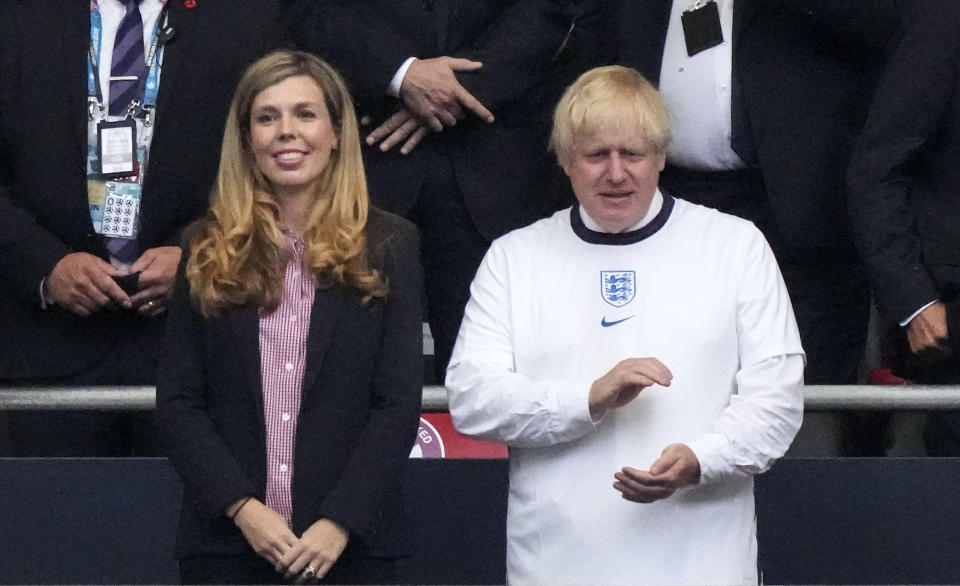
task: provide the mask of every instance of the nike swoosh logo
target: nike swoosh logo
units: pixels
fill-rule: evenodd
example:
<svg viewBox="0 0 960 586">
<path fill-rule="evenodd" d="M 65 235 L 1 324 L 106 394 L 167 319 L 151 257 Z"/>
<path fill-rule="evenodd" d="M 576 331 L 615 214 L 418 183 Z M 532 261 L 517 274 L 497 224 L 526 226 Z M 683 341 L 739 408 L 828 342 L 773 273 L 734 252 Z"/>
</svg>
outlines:
<svg viewBox="0 0 960 586">
<path fill-rule="evenodd" d="M 601 322 L 601 327 L 610 327 L 618 324 L 628 320 L 636 316 L 634 315 L 629 316 L 629 317 L 614 321 L 608 322 L 605 317 L 602 317 Z"/>
</svg>

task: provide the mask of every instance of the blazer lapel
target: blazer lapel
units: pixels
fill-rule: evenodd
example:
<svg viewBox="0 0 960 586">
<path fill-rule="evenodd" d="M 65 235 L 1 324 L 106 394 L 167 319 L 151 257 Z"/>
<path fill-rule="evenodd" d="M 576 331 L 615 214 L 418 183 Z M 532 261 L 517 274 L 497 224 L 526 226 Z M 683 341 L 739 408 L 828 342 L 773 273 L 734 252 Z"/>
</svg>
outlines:
<svg viewBox="0 0 960 586">
<path fill-rule="evenodd" d="M 310 324 L 308 334 L 305 371 L 301 396 L 301 404 L 303 404 L 307 395 L 313 390 L 319 377 L 324 358 L 332 340 L 336 325 L 342 313 L 345 301 L 346 289 L 342 286 L 338 285 L 329 289 L 317 290 L 311 312 Z"/>
<path fill-rule="evenodd" d="M 760 2 L 765 0 L 738 0 L 734 5 L 733 18 L 733 47 L 731 81 L 731 147 L 746 165 L 754 168 L 757 164 L 759 155 L 754 139 L 749 117 L 749 113 L 744 86 L 744 72 L 746 67 L 742 66 L 741 53 L 739 49 L 741 39 L 743 32 L 757 13 Z"/>
<path fill-rule="evenodd" d="M 737 43 L 743 31 L 756 14 L 760 2 L 753 0 L 737 0 L 734 5 L 733 18 L 733 48 L 735 53 L 737 49 Z"/>
<path fill-rule="evenodd" d="M 259 316 L 255 307 L 251 306 L 244 306 L 230 311 L 227 318 L 234 336 L 238 358 L 243 370 L 242 377 L 243 386 L 252 392 L 256 407 L 257 416 L 263 430 L 265 424 L 263 416 L 263 401 L 259 337 Z"/>
<path fill-rule="evenodd" d="M 322 369 L 323 360 L 332 340 L 334 331 L 345 302 L 345 289 L 339 285 L 329 290 L 317 290 L 312 308 L 307 342 L 305 371 L 301 396 L 301 403 L 315 385 Z M 263 426 L 263 399 L 259 337 L 259 316 L 255 307 L 246 306 L 230 311 L 227 319 L 235 341 L 239 361 L 243 366 L 242 383 L 252 393 L 257 409 L 258 419 Z"/>
<path fill-rule="evenodd" d="M 202 0 L 192 3 L 192 8 L 185 8 L 186 3 L 182 3 L 177 0 L 168 0 L 168 25 L 176 31 L 173 39 L 164 46 L 160 83 L 157 99 L 157 119 L 162 119 L 173 95 L 175 95 L 177 83 L 183 76 L 183 71 L 189 66 L 190 52 L 190 47 L 195 36 L 194 29 L 198 11 L 204 10 L 209 3 Z M 184 115 L 183 111 L 171 115 Z M 201 55 L 195 58 L 202 59 L 205 57 Z"/>
<path fill-rule="evenodd" d="M 659 85 L 659 80 L 664 48 L 672 5 L 671 0 L 621 0 L 621 10 L 619 16 L 619 37 L 618 62 L 636 68 L 655 86 Z"/>
</svg>

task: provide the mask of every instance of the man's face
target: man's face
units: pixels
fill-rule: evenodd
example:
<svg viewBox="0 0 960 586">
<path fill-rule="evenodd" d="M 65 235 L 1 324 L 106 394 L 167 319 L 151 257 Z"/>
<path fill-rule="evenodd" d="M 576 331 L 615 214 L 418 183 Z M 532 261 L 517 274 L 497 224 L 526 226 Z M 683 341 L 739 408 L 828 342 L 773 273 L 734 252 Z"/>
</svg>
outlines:
<svg viewBox="0 0 960 586">
<path fill-rule="evenodd" d="M 572 156 L 563 168 L 570 180 L 574 192 L 580 204 L 589 216 L 605 230 L 614 233 L 623 232 L 639 222 L 646 214 L 658 184 L 659 174 L 665 166 L 665 155 L 656 153 L 649 141 L 627 130 L 612 129 L 595 132 L 582 137 L 575 143 Z"/>
</svg>

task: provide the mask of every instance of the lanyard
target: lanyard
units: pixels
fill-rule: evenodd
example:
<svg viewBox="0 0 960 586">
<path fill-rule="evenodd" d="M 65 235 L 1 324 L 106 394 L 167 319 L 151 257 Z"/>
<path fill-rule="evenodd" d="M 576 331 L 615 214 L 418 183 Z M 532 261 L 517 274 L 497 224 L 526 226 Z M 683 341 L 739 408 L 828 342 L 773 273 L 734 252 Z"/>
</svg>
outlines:
<svg viewBox="0 0 960 586">
<path fill-rule="evenodd" d="M 92 121 L 97 114 L 103 119 L 104 108 L 100 82 L 100 68 L 99 57 L 101 52 L 102 36 L 102 19 L 99 6 L 95 5 L 91 13 L 90 43 L 87 64 L 88 116 Z M 163 48 L 160 42 L 160 32 L 161 26 L 166 30 L 168 17 L 166 8 L 164 8 L 154 27 L 151 44 L 145 60 L 149 70 L 145 84 L 142 108 L 146 112 L 145 125 L 150 127 L 157 100 Z M 133 100 L 127 110 L 127 119 L 133 115 L 140 104 L 137 100 Z"/>
</svg>

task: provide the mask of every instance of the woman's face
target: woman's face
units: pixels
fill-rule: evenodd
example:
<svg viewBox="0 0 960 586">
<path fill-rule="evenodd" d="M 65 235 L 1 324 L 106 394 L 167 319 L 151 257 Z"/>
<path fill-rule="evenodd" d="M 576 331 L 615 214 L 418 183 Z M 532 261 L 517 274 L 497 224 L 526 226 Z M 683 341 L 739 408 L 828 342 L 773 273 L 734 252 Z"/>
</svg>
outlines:
<svg viewBox="0 0 960 586">
<path fill-rule="evenodd" d="M 338 139 L 326 107 L 322 90 L 310 76 L 301 75 L 288 78 L 265 89 L 254 98 L 250 115 L 250 143 L 257 167 L 270 182 L 278 198 L 312 194 L 324 170 L 329 163 L 331 151 L 338 147 Z"/>
</svg>

